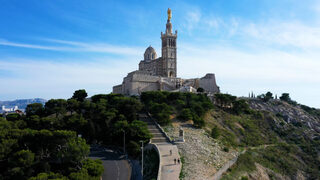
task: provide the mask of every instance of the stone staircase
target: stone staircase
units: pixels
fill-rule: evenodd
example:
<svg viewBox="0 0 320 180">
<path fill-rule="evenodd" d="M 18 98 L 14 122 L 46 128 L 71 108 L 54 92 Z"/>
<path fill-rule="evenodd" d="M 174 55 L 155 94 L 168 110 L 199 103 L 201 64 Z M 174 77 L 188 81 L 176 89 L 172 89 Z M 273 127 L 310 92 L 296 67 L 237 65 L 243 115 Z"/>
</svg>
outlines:
<svg viewBox="0 0 320 180">
<path fill-rule="evenodd" d="M 139 120 L 144 122 L 147 123 L 149 131 L 150 131 L 153 136 L 152 140 L 151 138 L 151 143 L 156 143 L 154 144 L 163 143 L 170 143 L 170 141 L 168 139 L 160 129 L 150 117 L 146 114 L 139 114 Z"/>
<path fill-rule="evenodd" d="M 179 180 L 179 177 L 181 169 L 181 164 L 176 164 L 174 163 L 174 159 L 176 159 L 180 158 L 177 146 L 171 143 L 170 139 L 168 138 L 162 130 L 159 125 L 157 125 L 151 117 L 146 114 L 139 114 L 139 120 L 140 120 L 147 123 L 149 131 L 150 131 L 153 136 L 150 143 L 154 145 L 157 150 L 159 154 L 159 167 L 157 180 Z"/>
</svg>

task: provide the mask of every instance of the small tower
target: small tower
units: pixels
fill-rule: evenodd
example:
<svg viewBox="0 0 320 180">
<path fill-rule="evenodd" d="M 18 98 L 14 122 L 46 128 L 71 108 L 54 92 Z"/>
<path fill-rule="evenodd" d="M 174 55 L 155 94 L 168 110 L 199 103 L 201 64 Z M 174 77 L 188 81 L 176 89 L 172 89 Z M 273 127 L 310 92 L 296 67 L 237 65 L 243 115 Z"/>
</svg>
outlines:
<svg viewBox="0 0 320 180">
<path fill-rule="evenodd" d="M 177 36 L 177 32 L 176 30 L 174 35 L 172 32 L 171 15 L 171 10 L 169 7 L 167 12 L 168 14 L 168 19 L 167 21 L 165 34 L 164 35 L 161 31 L 162 49 L 162 53 L 163 65 L 162 63 L 163 71 L 163 75 L 161 76 L 168 77 L 177 77 L 177 48 L 176 44 Z"/>
</svg>

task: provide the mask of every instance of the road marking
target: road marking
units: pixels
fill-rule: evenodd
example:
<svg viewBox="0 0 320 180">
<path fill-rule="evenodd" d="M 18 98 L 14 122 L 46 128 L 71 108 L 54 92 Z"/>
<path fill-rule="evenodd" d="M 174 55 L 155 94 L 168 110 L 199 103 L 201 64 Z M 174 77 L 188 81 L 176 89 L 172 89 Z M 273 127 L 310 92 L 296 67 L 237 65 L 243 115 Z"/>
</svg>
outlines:
<svg viewBox="0 0 320 180">
<path fill-rule="evenodd" d="M 117 161 L 113 161 L 116 163 L 118 173 L 116 174 L 118 174 L 117 179 L 118 180 L 119 180 L 120 176 L 120 169 Z"/>
</svg>

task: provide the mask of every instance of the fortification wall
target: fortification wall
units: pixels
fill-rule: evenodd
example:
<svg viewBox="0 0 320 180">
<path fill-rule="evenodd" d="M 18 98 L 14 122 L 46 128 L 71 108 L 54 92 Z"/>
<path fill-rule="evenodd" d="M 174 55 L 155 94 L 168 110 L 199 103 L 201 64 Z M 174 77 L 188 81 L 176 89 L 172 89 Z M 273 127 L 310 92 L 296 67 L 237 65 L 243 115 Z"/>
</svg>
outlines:
<svg viewBox="0 0 320 180">
<path fill-rule="evenodd" d="M 122 94 L 122 84 L 114 86 L 113 87 L 113 93 L 120 94 Z"/>
<path fill-rule="evenodd" d="M 213 74 L 209 74 L 209 73 L 207 74 L 203 77 L 199 79 L 199 87 L 202 87 L 205 91 L 209 92 L 216 93 L 220 92 L 220 90 L 216 83 L 215 75 Z"/>
</svg>

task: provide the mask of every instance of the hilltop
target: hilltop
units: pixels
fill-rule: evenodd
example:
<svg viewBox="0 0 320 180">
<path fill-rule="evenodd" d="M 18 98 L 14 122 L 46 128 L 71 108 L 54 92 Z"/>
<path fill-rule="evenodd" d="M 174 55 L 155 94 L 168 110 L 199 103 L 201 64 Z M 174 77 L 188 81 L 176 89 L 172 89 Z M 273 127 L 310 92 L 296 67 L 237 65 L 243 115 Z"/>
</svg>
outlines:
<svg viewBox="0 0 320 180">
<path fill-rule="evenodd" d="M 34 98 L 32 99 L 20 99 L 9 101 L 0 101 L 0 106 L 12 107 L 17 106 L 20 108 L 18 109 L 24 109 L 26 108 L 28 104 L 37 103 L 45 104 L 45 103 L 47 100 L 40 98 Z"/>
<path fill-rule="evenodd" d="M 43 104 L 35 103 L 29 104 L 24 115 L 12 113 L 0 119 L 0 160 L 1 174 L 0 179 L 23 179 L 54 176 L 66 179 L 77 179 L 78 175 L 99 179 L 103 171 L 102 162 L 86 160 L 89 152 L 89 144 L 99 143 L 100 145 L 122 147 L 123 134 L 126 138 L 125 145 L 127 154 L 132 159 L 140 160 L 140 140 L 147 144 L 153 136 L 148 129 L 150 125 L 138 119 L 137 113 L 150 113 L 153 119 L 160 124 L 168 136 L 173 140 L 177 138 L 181 127 L 184 131 L 185 143 L 177 144 L 182 164 L 182 170 L 180 174 L 180 179 L 212 179 L 217 176 L 227 180 L 240 179 L 319 179 L 320 149 L 320 110 L 299 104 L 290 99 L 289 95 L 284 93 L 280 100 L 274 99 L 270 94 L 253 98 L 240 98 L 227 94 L 219 93 L 210 98 L 204 93 L 188 93 L 157 91 L 143 92 L 140 97 L 134 96 L 128 97 L 118 94 L 97 94 L 88 99 L 85 90 L 77 90 L 70 99 L 52 99 Z M 152 164 L 151 156 L 146 158 L 146 163 Z M 60 146 L 67 149 L 62 150 L 54 148 Z M 22 162 L 16 163 L 16 158 L 21 158 Z M 92 165 L 95 172 L 88 171 Z"/>
</svg>

